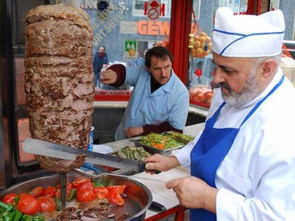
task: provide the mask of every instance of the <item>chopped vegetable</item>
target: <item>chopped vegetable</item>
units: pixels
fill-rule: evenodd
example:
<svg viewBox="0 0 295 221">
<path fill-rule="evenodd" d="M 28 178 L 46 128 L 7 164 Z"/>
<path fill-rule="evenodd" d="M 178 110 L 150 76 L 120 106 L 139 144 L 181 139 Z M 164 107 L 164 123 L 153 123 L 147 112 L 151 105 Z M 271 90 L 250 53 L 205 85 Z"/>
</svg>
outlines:
<svg viewBox="0 0 295 221">
<path fill-rule="evenodd" d="M 5 204 L 10 204 L 14 205 L 18 202 L 19 198 L 18 194 L 14 193 L 9 193 L 7 194 L 3 197 L 2 202 L 7 203 Z"/>
<path fill-rule="evenodd" d="M 187 135 L 173 131 L 170 131 L 164 134 L 167 135 L 176 140 L 185 144 L 186 144 L 193 140 L 195 138 L 189 135 Z"/>
<path fill-rule="evenodd" d="M 65 200 L 70 201 L 71 201 L 75 199 L 77 191 L 77 190 L 78 189 L 75 188 L 71 189 L 70 195 L 66 197 L 68 198 Z"/>
<path fill-rule="evenodd" d="M 143 160 L 145 157 L 150 156 L 150 153 L 143 149 L 145 148 L 142 147 L 126 146 L 115 153 L 113 154 L 122 158 L 134 160 Z"/>
<path fill-rule="evenodd" d="M 96 195 L 97 199 L 107 199 L 108 197 L 109 191 L 107 187 L 95 187 L 93 190 Z"/>
<path fill-rule="evenodd" d="M 126 188 L 126 185 L 115 185 L 113 186 L 109 186 L 107 187 L 109 191 L 108 198 L 109 202 L 111 202 L 111 203 L 116 205 L 121 206 L 125 203 L 125 201 L 122 197 L 122 195 L 124 192 Z"/>
<path fill-rule="evenodd" d="M 21 192 L 19 201 L 17 205 L 17 209 L 24 213 L 25 214 L 32 215 L 38 213 L 40 209 L 40 204 L 36 198 L 35 198 L 31 195 L 27 193 L 22 193 Z"/>
<path fill-rule="evenodd" d="M 17 221 L 22 217 L 22 213 L 15 208 L 15 206 L 8 204 L 4 203 L 0 201 L 0 220 L 7 221 Z"/>
<path fill-rule="evenodd" d="M 140 139 L 140 143 L 158 149 L 164 150 L 183 146 L 183 143 L 180 142 L 168 136 L 162 135 L 163 134 L 151 133 L 145 136 L 144 136 Z"/>
<path fill-rule="evenodd" d="M 83 190 L 78 189 L 77 192 L 76 196 L 76 200 L 80 202 L 90 202 L 96 199 L 96 195 L 92 189 L 88 189 L 87 191 L 87 189 Z"/>
<path fill-rule="evenodd" d="M 23 215 L 19 210 L 16 210 L 15 214 L 13 218 L 13 221 L 17 221 L 21 219 Z"/>
<path fill-rule="evenodd" d="M 37 199 L 40 205 L 40 212 L 52 212 L 56 210 L 56 204 L 53 198 L 46 196 L 40 196 L 42 197 L 38 197 Z"/>
<path fill-rule="evenodd" d="M 36 196 L 34 197 L 38 196 L 41 196 L 43 194 L 44 188 L 40 186 L 36 186 L 38 187 L 34 187 L 31 191 L 31 193 L 30 191 L 31 195 Z"/>
</svg>

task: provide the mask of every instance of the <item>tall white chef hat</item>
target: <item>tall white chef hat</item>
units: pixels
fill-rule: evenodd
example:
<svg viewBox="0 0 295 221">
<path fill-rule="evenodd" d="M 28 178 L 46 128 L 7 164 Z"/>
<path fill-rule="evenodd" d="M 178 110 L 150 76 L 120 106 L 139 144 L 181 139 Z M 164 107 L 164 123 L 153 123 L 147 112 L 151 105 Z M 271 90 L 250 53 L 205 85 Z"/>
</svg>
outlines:
<svg viewBox="0 0 295 221">
<path fill-rule="evenodd" d="M 234 15 L 234 12 L 230 8 L 224 7 L 220 7 L 216 12 L 214 21 L 213 42 L 212 50 L 219 55 L 230 57 L 264 57 L 277 55 L 281 53 L 282 42 L 284 37 L 285 25 L 283 13 L 279 10 L 271 11 L 258 16 L 254 15 Z"/>
</svg>

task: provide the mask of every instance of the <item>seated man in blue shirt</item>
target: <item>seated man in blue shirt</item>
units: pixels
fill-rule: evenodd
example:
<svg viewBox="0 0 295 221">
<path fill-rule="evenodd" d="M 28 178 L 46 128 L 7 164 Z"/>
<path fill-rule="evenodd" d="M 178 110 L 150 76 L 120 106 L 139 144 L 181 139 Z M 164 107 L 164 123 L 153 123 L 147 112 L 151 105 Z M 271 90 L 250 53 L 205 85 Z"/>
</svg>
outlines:
<svg viewBox="0 0 295 221">
<path fill-rule="evenodd" d="M 177 76 L 172 69 L 172 56 L 170 51 L 163 47 L 158 46 L 148 50 L 145 57 L 145 64 L 126 66 L 119 64 L 111 65 L 106 71 L 101 72 L 101 79 L 102 83 L 111 85 L 117 87 L 125 84 L 134 86 L 133 94 L 129 101 L 123 118 L 115 134 L 115 139 L 117 140 L 140 135 L 145 135 L 151 132 L 156 132 L 173 131 L 182 132 L 187 120 L 189 101 L 189 94 L 187 88 Z"/>
</svg>

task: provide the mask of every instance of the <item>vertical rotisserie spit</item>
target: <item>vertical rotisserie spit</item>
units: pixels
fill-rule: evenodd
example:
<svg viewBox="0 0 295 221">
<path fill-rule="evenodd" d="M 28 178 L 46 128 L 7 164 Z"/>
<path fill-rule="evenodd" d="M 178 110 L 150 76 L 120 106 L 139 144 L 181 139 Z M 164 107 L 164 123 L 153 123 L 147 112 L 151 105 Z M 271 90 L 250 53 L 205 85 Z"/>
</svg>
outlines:
<svg viewBox="0 0 295 221">
<path fill-rule="evenodd" d="M 92 54 L 92 44 L 93 34 L 89 22 L 89 17 L 87 13 L 81 9 L 61 4 L 54 5 L 45 5 L 39 6 L 29 11 L 26 17 L 26 28 L 25 33 L 26 37 L 25 50 L 25 82 L 26 100 L 30 123 L 30 129 L 32 137 L 43 140 L 75 147 L 86 148 L 89 141 L 89 132 L 91 127 L 92 121 L 94 90 L 93 77 Z M 65 172 L 73 168 L 81 166 L 84 160 L 84 157 L 79 157 L 74 161 L 65 161 L 43 156 L 35 156 L 42 167 L 53 171 Z"/>
</svg>

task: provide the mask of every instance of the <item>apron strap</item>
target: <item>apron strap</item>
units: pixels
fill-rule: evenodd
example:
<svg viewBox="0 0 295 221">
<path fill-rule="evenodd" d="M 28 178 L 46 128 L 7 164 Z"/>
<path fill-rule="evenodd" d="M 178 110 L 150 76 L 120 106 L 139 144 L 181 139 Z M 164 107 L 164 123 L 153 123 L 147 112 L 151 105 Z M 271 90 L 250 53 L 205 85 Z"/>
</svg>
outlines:
<svg viewBox="0 0 295 221">
<path fill-rule="evenodd" d="M 284 75 L 283 75 L 279 82 L 275 85 L 272 89 L 263 99 L 258 102 L 257 103 L 254 108 L 250 111 L 241 124 L 239 128 L 247 121 L 260 105 L 272 94 L 273 94 L 273 93 L 282 83 L 284 79 Z"/>
<path fill-rule="evenodd" d="M 219 107 L 218 109 L 211 118 L 207 120 L 206 125 L 210 127 L 213 127 L 219 115 L 220 111 L 223 107 L 225 104 L 225 102 L 223 102 Z"/>
</svg>

